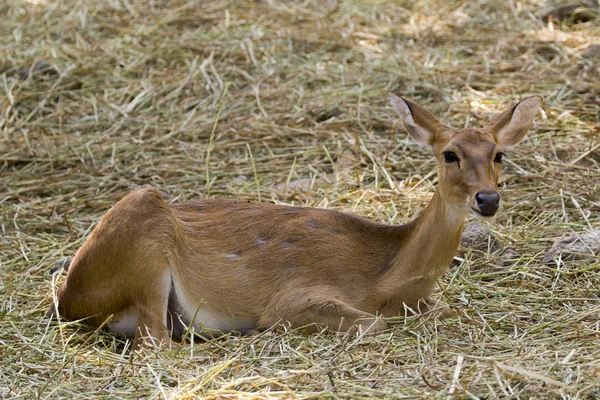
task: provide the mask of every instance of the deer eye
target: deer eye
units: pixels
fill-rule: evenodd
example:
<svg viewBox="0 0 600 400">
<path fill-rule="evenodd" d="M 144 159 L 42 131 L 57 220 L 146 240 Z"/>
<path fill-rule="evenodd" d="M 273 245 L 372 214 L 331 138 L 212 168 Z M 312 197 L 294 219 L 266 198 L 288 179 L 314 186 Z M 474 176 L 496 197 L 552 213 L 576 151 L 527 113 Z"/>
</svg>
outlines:
<svg viewBox="0 0 600 400">
<path fill-rule="evenodd" d="M 499 163 L 503 162 L 502 161 L 502 159 L 505 154 L 501 152 L 498 152 L 495 157 L 494 160 L 494 162 Z"/>
<path fill-rule="evenodd" d="M 457 156 L 454 152 L 448 151 L 444 151 L 443 153 L 444 159 L 447 163 L 458 162 L 459 160 Z"/>
</svg>

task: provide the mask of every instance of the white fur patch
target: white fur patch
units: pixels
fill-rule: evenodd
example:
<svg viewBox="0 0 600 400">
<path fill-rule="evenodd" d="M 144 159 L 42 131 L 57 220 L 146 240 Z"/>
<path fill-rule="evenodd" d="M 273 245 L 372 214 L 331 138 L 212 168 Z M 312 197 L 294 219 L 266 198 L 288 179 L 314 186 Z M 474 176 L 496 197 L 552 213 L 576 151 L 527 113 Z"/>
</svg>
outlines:
<svg viewBox="0 0 600 400">
<path fill-rule="evenodd" d="M 111 321 L 107 325 L 109 331 L 119 334 L 130 335 L 135 335 L 136 330 L 138 321 L 138 312 L 132 307 L 130 307 L 115 315 Z"/>
<path fill-rule="evenodd" d="M 186 321 L 193 321 L 193 327 L 198 333 L 206 329 L 219 331 L 225 333 L 236 330 L 242 331 L 246 330 L 255 329 L 255 324 L 250 321 L 246 321 L 235 318 L 233 315 L 220 313 L 211 308 L 210 305 L 203 302 L 196 304 L 190 302 L 184 294 L 180 284 L 173 278 L 176 297 L 180 305 L 184 309 L 182 319 Z"/>
<path fill-rule="evenodd" d="M 109 331 L 120 334 L 129 335 L 135 335 L 138 324 L 139 312 L 132 306 L 116 314 L 111 321 L 107 325 Z M 164 302 L 164 309 L 163 322 L 166 326 L 166 316 L 169 294 L 171 283 L 171 273 L 166 273 L 163 279 L 163 289 L 162 287 Z"/>
</svg>

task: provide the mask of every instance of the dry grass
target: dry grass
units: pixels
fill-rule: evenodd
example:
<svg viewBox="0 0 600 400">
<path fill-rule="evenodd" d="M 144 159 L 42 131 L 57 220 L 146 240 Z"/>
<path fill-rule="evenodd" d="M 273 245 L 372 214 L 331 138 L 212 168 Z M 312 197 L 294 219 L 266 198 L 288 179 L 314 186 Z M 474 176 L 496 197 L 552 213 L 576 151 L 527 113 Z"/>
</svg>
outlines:
<svg viewBox="0 0 600 400">
<path fill-rule="evenodd" d="M 600 398 L 600 264 L 598 260 L 541 264 L 544 253 L 559 237 L 600 227 L 599 64 L 580 55 L 600 37 L 597 21 L 569 26 L 543 24 L 533 16 L 540 2 L 390 1 L 141 1 L 126 0 L 78 1 L 10 0 L 0 3 L 0 335 L 0 398 L 116 397 L 217 398 L 395 397 L 400 398 Z M 413 218 L 429 199 L 435 185 L 434 163 L 429 152 L 410 143 L 384 97 L 389 89 L 413 98 L 456 126 L 479 125 L 526 94 L 542 94 L 547 101 L 527 139 L 509 156 L 503 180 L 504 213 L 492 228 L 503 243 L 516 249 L 522 256 L 512 267 L 494 266 L 492 258 L 466 249 L 463 261 L 442 280 L 443 296 L 457 311 L 457 316 L 440 322 L 426 317 L 398 320 L 389 333 L 373 337 L 326 333 L 305 337 L 293 332 L 268 331 L 254 338 L 223 338 L 173 352 L 146 353 L 128 365 L 128 340 L 71 323 L 56 324 L 43 319 L 55 285 L 48 271 L 57 260 L 72 255 L 102 214 L 129 190 L 150 183 L 178 200 L 208 196 L 231 197 L 347 210 L 384 222 L 401 223 Z"/>
</svg>

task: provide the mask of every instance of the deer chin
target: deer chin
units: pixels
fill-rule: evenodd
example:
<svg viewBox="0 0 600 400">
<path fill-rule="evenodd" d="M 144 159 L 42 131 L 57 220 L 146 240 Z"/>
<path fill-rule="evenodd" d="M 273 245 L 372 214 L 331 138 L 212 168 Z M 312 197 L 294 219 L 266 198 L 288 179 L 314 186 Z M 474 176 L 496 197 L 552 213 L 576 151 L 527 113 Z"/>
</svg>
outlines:
<svg viewBox="0 0 600 400">
<path fill-rule="evenodd" d="M 488 222 L 493 222 L 496 220 L 497 212 L 492 215 L 487 215 L 483 214 L 479 211 L 472 207 L 471 208 L 471 212 L 475 218 L 481 221 Z"/>
</svg>

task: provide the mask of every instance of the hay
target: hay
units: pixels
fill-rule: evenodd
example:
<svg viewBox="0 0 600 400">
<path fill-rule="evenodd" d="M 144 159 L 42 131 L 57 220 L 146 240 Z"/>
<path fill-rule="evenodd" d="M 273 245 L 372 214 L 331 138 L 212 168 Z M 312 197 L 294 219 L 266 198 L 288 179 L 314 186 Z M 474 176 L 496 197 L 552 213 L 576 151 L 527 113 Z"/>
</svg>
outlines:
<svg viewBox="0 0 600 400">
<path fill-rule="evenodd" d="M 314 1 L 79 1 L 9 0 L 0 5 L 0 229 L 0 398 L 52 397 L 281 398 L 331 397 L 592 398 L 600 396 L 599 259 L 543 264 L 541 259 L 557 238 L 596 230 L 600 226 L 599 69 L 596 58 L 582 56 L 600 37 L 597 21 L 570 25 L 541 21 L 535 16 L 541 1 L 504 2 Z M 486 268 L 492 260 L 467 249 L 463 259 L 441 282 L 443 299 L 456 309 L 456 316 L 442 322 L 426 317 L 394 320 L 392 332 L 373 337 L 326 333 L 305 337 L 293 332 L 268 331 L 254 338 L 227 337 L 169 352 L 146 353 L 129 366 L 128 339 L 86 329 L 78 323 L 51 323 L 43 318 L 56 284 L 48 273 L 56 262 L 73 254 L 101 215 L 129 190 L 151 183 L 177 201 L 207 196 L 239 198 L 341 209 L 384 222 L 403 223 L 414 217 L 430 198 L 435 184 L 434 163 L 428 151 L 412 144 L 395 118 L 384 94 L 390 89 L 414 99 L 454 126 L 479 125 L 523 96 L 540 93 L 547 101 L 527 139 L 508 157 L 502 182 L 503 214 L 491 228 L 495 237 L 521 255 L 512 266 Z"/>
</svg>

